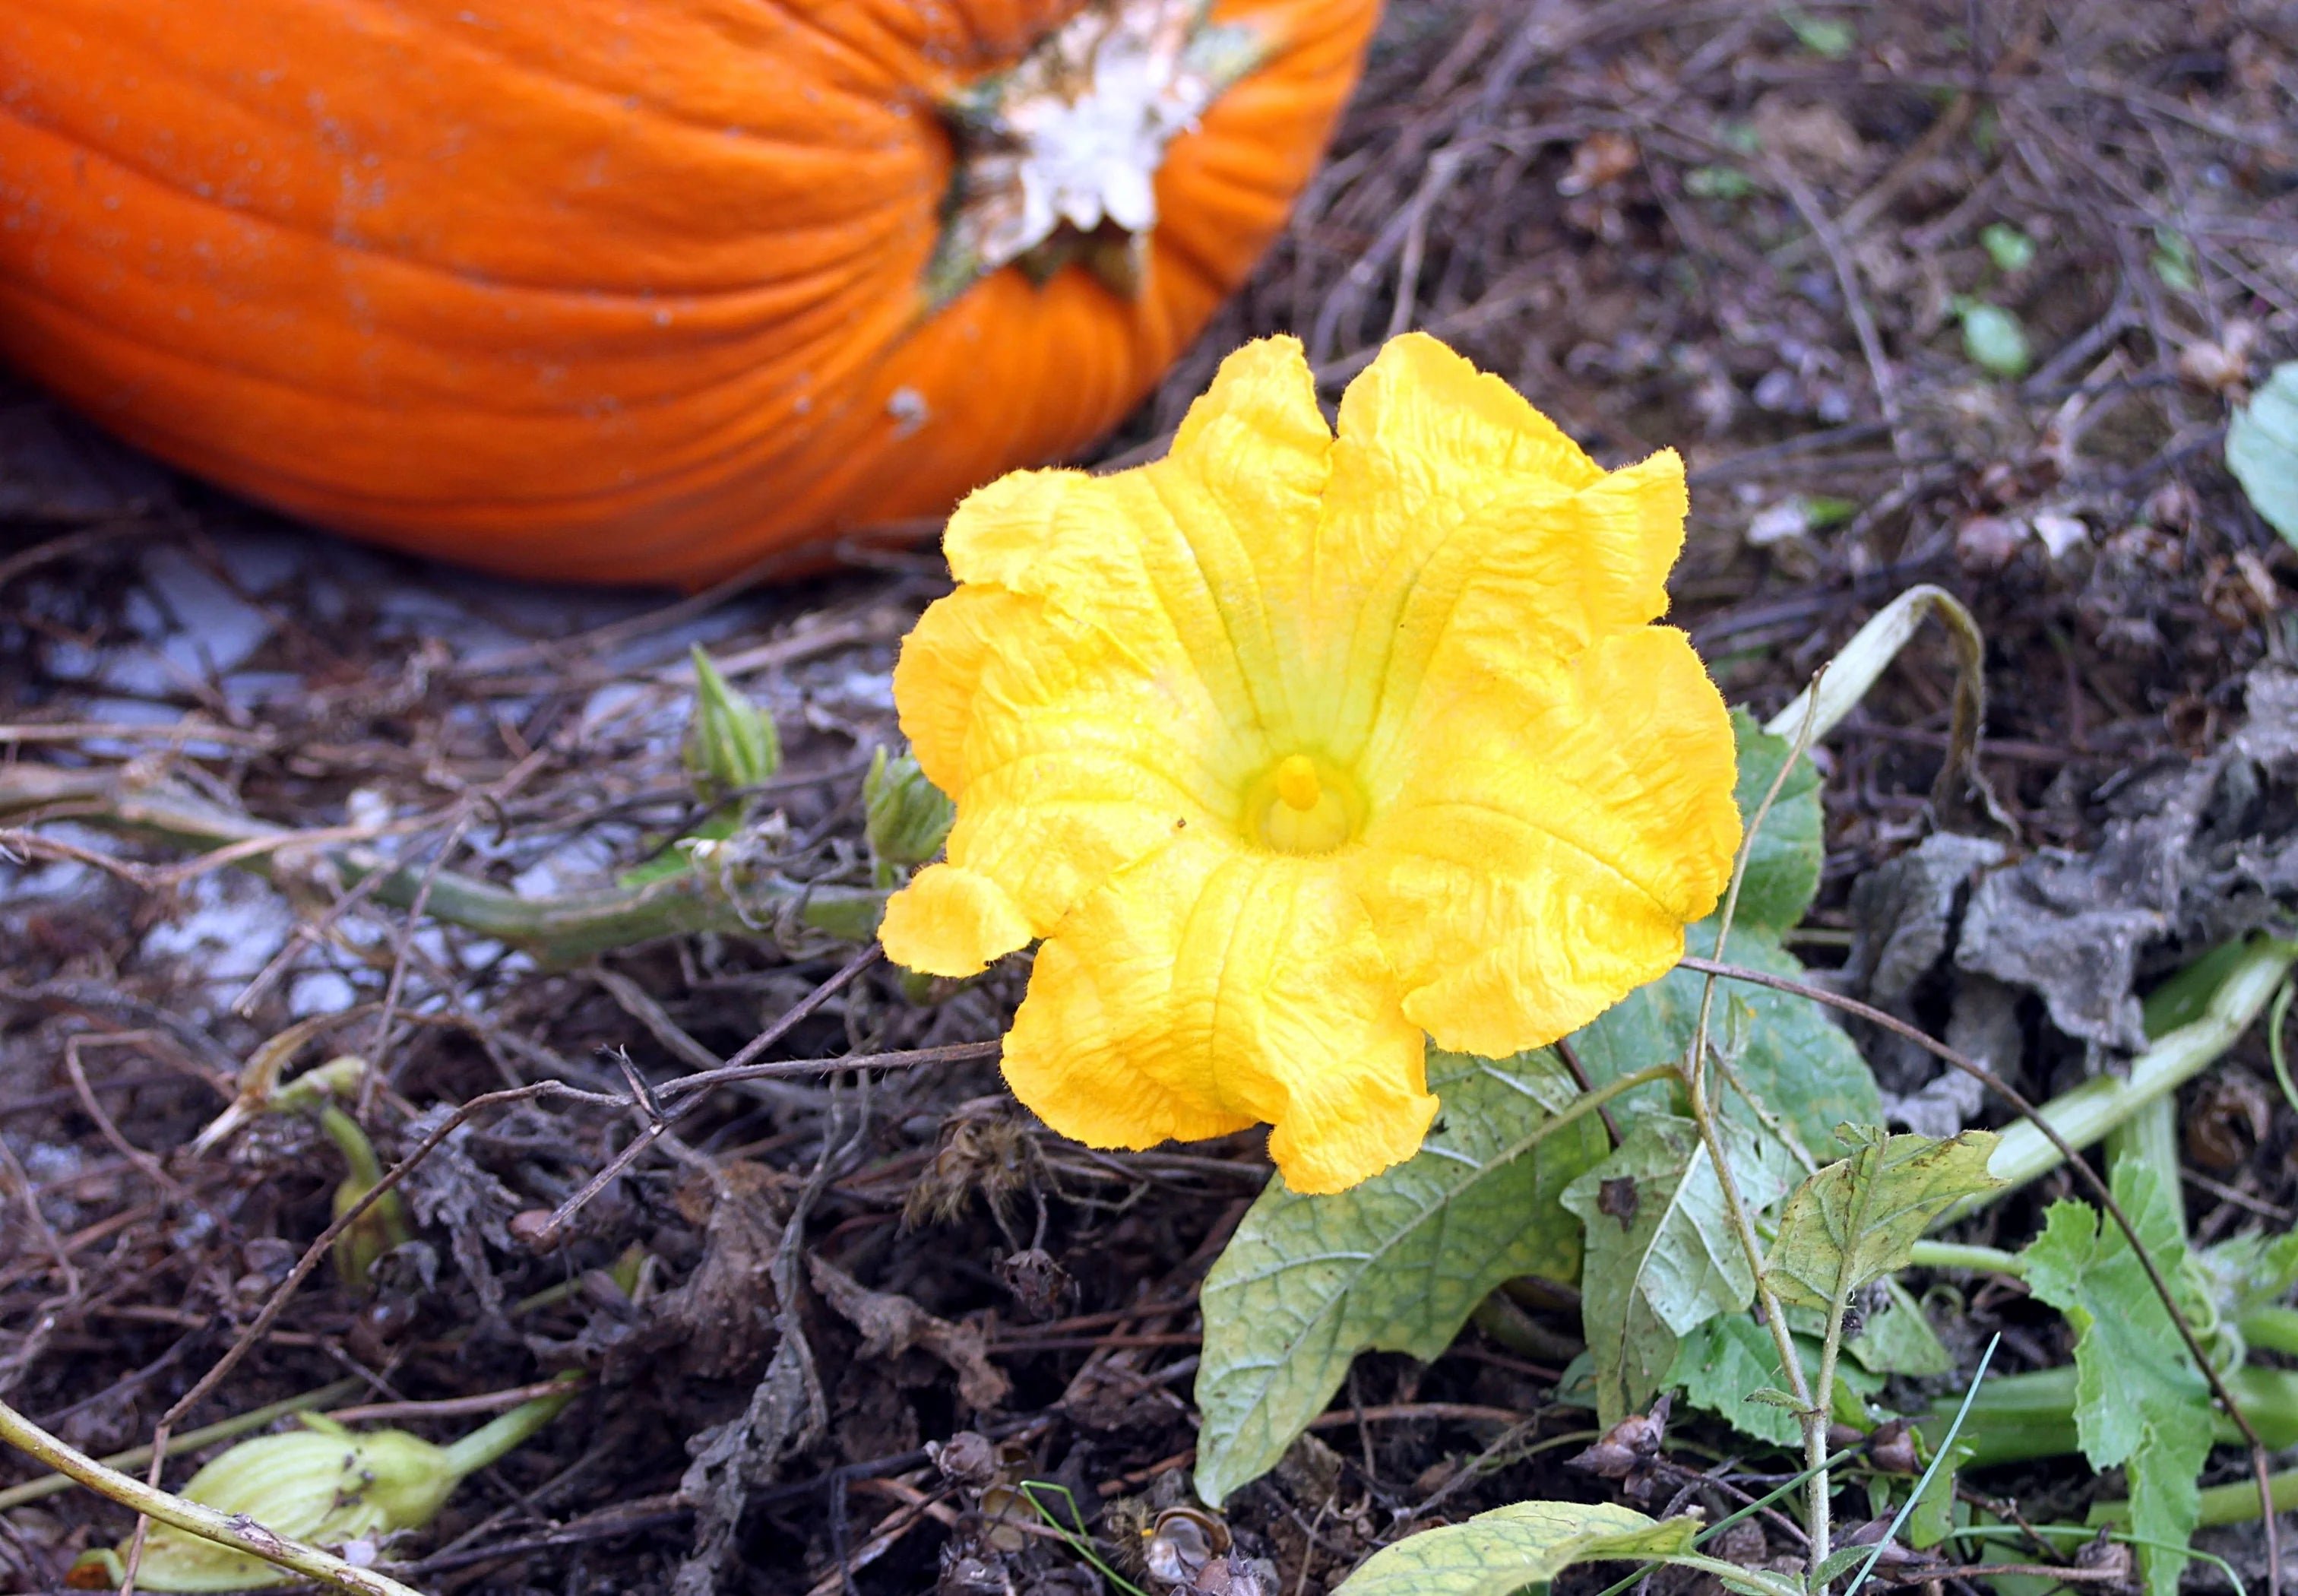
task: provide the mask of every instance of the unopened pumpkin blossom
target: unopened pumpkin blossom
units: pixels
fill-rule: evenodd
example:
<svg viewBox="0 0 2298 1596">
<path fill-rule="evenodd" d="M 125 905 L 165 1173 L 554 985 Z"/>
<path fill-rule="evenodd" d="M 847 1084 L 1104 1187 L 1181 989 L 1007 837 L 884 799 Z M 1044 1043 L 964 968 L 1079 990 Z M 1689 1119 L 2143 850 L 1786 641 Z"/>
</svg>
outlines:
<svg viewBox="0 0 2298 1596">
<path fill-rule="evenodd" d="M 1330 429 L 1298 343 L 1270 338 L 1230 355 L 1159 462 L 1100 478 L 1069 469 L 1016 473 L 972 493 L 950 520 L 945 546 L 958 587 L 930 608 L 904 646 L 893 682 L 901 724 L 926 774 L 957 804 L 946 856 L 889 901 L 880 935 L 889 956 L 913 970 L 957 977 L 1042 939 L 1003 1062 L 1014 1094 L 1056 1130 L 1095 1145 L 1140 1147 L 1271 1123 L 1270 1153 L 1294 1190 L 1336 1192 L 1413 1154 L 1438 1109 L 1424 1077 L 1425 1043 L 1493 1057 L 1548 1043 L 1576 1029 L 1682 956 L 1684 925 L 1715 908 L 1739 842 L 1732 734 L 1723 701 L 1682 632 L 1657 624 L 1687 510 L 1682 466 L 1671 451 L 1608 473 L 1521 397 L 1429 336 L 1395 338 L 1350 385 Z"/>
</svg>

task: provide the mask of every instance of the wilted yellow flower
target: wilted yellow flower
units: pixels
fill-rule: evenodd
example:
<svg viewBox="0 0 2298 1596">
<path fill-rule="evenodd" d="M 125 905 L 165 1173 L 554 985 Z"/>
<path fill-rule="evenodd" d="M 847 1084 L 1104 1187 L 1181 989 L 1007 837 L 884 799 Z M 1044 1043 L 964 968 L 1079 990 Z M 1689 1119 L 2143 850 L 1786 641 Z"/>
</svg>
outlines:
<svg viewBox="0 0 2298 1596">
<path fill-rule="evenodd" d="M 1073 470 L 1015 473 L 971 495 L 949 523 L 946 550 L 959 588 L 930 607 L 905 644 L 894 681 L 902 724 L 927 775 L 958 805 L 946 856 L 889 903 L 881 939 L 899 963 L 952 977 L 1044 938 L 1004 1059 L 1012 1089 L 1055 1129 L 1093 1145 L 1137 1147 L 1271 1122 L 1270 1152 L 1294 1190 L 1333 1192 L 1415 1153 L 1438 1106 L 1425 1087 L 1424 1042 L 1492 1057 L 1553 1041 L 1680 958 L 1685 924 L 1715 907 L 1739 840 L 1732 737 L 1724 704 L 1682 632 L 1656 626 L 1687 509 L 1682 467 L 1673 452 L 1608 474 L 1527 402 L 1429 336 L 1394 339 L 1345 393 L 1336 439 L 1323 419 L 1298 343 L 1272 338 L 1232 354 L 1159 462 L 1099 479 Z"/>
</svg>

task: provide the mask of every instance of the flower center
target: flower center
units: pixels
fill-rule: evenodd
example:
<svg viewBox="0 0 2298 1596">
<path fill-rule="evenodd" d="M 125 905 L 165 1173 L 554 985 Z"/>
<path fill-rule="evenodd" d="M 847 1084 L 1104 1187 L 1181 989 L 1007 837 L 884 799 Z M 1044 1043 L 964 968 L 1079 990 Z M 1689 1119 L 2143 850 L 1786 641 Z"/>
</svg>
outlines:
<svg viewBox="0 0 2298 1596">
<path fill-rule="evenodd" d="M 1352 839 L 1361 827 L 1365 807 L 1355 784 L 1346 773 L 1317 756 L 1297 752 L 1285 756 L 1248 785 L 1244 804 L 1244 831 L 1269 848 L 1285 854 L 1313 855 L 1334 851 Z"/>
</svg>

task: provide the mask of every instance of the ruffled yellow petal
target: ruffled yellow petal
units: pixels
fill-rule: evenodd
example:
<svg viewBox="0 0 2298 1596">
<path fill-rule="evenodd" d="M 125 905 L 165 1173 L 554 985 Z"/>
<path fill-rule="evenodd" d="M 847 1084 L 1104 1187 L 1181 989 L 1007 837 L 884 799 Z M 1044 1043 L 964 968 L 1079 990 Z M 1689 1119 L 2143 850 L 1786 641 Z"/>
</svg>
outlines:
<svg viewBox="0 0 2298 1596">
<path fill-rule="evenodd" d="M 1344 395 L 1319 536 L 1318 657 L 1336 743 L 1377 759 L 1389 754 L 1436 650 L 1462 630 L 1492 627 L 1566 653 L 1665 612 L 1665 578 L 1681 546 L 1685 504 L 1681 461 L 1667 452 L 1623 472 L 1607 474 L 1523 398 L 1431 338 L 1416 335 L 1392 341 Z"/>
<path fill-rule="evenodd" d="M 930 605 L 903 642 L 893 675 L 893 690 L 902 729 L 928 779 L 952 798 L 962 795 L 966 786 L 965 738 L 971 723 L 976 689 L 984 666 L 1006 639 L 1035 622 L 1037 601 L 990 586 L 963 587 Z"/>
<path fill-rule="evenodd" d="M 1242 730 L 1285 724 L 1296 652 L 1283 621 L 1312 576 L 1307 554 L 1314 536 L 1331 435 L 1316 404 L 1312 382 L 1295 341 L 1277 338 L 1247 345 L 1225 360 L 1211 389 L 1192 406 L 1165 459 L 1104 479 L 1070 472 L 1019 473 L 971 496 L 953 517 L 944 545 L 962 581 L 989 583 L 1037 597 L 1071 631 L 1095 631 L 1147 677 L 1187 675 L 1221 703 L 1228 723 Z"/>
<path fill-rule="evenodd" d="M 1228 823 L 1232 774 L 1223 768 L 1220 750 L 1232 736 L 1224 709 L 1187 671 L 1143 672 L 1132 654 L 1098 628 L 1069 629 L 1041 613 L 1034 624 L 1007 627 L 975 681 L 963 758 L 966 780 L 946 848 L 949 861 L 996 880 L 1042 936 L 1112 873 L 1193 829 L 1200 837 Z"/>
<path fill-rule="evenodd" d="M 977 974 L 994 960 L 1026 945 L 1033 934 L 1026 917 L 996 881 L 978 872 L 946 864 L 928 866 L 888 901 L 879 936 L 888 957 L 904 967 L 929 974 L 956 978 Z"/>
<path fill-rule="evenodd" d="M 958 801 L 946 857 L 889 905 L 887 950 L 912 967 L 963 975 L 1036 936 L 1045 939 L 1005 1054 L 1014 1091 L 1058 1129 L 1097 1145 L 1138 1146 L 1272 1123 L 1271 1152 L 1296 1190 L 1337 1191 L 1414 1153 L 1435 1110 L 1423 1078 L 1424 1027 L 1445 1046 L 1501 1055 L 1572 1030 L 1680 955 L 1683 924 L 1713 908 L 1738 839 L 1731 732 L 1720 700 L 1680 633 L 1653 630 L 1685 517 L 1682 467 L 1671 453 L 1608 474 L 1521 399 L 1429 339 L 1397 339 L 1350 389 L 1333 439 L 1296 343 L 1272 339 L 1232 355 L 1159 463 L 1104 478 L 1067 472 L 1018 473 L 972 495 L 953 517 L 946 545 L 960 590 L 931 608 L 905 649 L 894 685 L 904 724 L 929 774 Z"/>
<path fill-rule="evenodd" d="M 1424 1038 L 1397 1008 L 1395 982 L 1370 925 L 1333 861 L 1277 857 L 1201 841 L 1179 841 L 1119 874 L 1080 906 L 1039 949 L 1029 993 L 1005 1043 L 1004 1073 L 1016 1096 L 1059 1131 L 1095 1145 L 1136 1147 L 1227 1133 L 1261 1121 L 1273 1123 L 1270 1153 L 1294 1190 L 1331 1193 L 1354 1184 L 1417 1152 L 1437 1106 L 1426 1089 Z"/>
<path fill-rule="evenodd" d="M 1446 651 L 1422 690 L 1409 765 L 1392 788 L 1376 791 L 1362 848 L 1350 859 L 1353 877 L 1407 992 L 1403 1009 L 1442 1046 L 1497 1057 L 1568 1034 L 1682 956 L 1684 924 L 1711 912 L 1727 881 L 1740 829 L 1732 798 L 1735 751 L 1725 707 L 1682 633 L 1649 626 L 1616 634 L 1564 660 L 1525 641 L 1514 659 L 1496 659 L 1497 643 Z"/>
</svg>

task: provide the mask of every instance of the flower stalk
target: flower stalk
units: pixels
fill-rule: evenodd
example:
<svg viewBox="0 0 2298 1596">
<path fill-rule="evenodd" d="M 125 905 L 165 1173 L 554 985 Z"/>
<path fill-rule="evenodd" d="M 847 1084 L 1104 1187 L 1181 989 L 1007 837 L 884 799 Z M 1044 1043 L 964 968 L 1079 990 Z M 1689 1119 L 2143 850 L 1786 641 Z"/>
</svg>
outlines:
<svg viewBox="0 0 2298 1596">
<path fill-rule="evenodd" d="M 573 1399 L 582 1377 L 563 1376 L 550 1393 L 529 1400 L 445 1448 L 393 1428 L 354 1434 L 332 1419 L 303 1414 L 303 1429 L 239 1443 L 203 1467 L 171 1501 L 224 1516 L 228 1524 L 260 1528 L 259 1543 L 252 1546 L 216 1535 L 208 1522 L 186 1523 L 145 1508 L 161 1525 L 144 1537 L 136 1578 L 148 1590 L 182 1592 L 236 1591 L 290 1583 L 293 1574 L 312 1571 L 273 1555 L 268 1546 L 375 1548 L 393 1534 L 425 1526 L 437 1515 L 464 1477 L 505 1455 L 556 1418 Z M 117 1583 L 124 1569 L 120 1551 L 86 1553 L 73 1569 L 75 1589 Z"/>
<path fill-rule="evenodd" d="M 59 1473 L 128 1508 L 193 1537 L 242 1553 L 260 1564 L 305 1576 L 355 1596 L 422 1596 L 407 1585 L 313 1546 L 280 1535 L 245 1514 L 227 1512 L 159 1490 L 92 1459 L 43 1430 L 5 1403 L 0 1402 L 0 1439 Z"/>
</svg>

